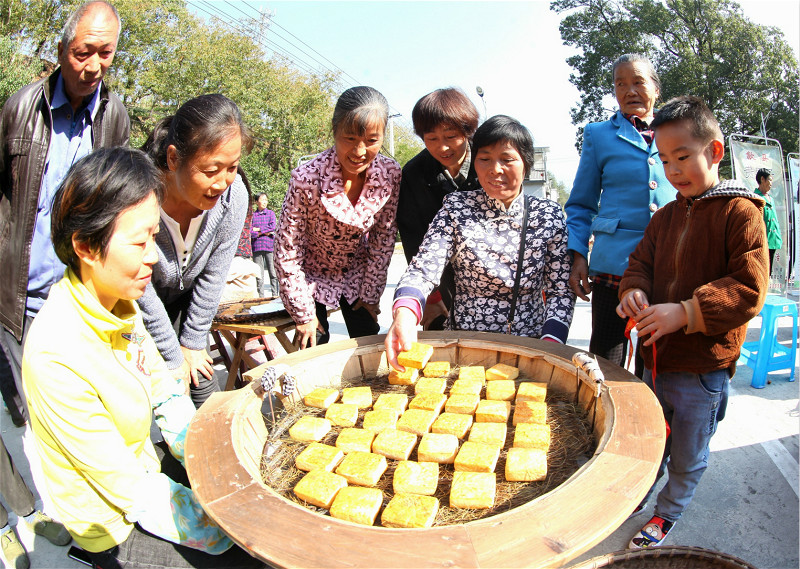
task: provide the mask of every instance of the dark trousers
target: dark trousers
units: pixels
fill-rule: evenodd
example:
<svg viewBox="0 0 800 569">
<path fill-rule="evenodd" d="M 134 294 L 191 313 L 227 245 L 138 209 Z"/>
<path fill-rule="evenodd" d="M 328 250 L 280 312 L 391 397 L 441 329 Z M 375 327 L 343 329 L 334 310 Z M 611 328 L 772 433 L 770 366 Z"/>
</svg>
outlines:
<svg viewBox="0 0 800 569">
<path fill-rule="evenodd" d="M 16 389 L 16 400 L 13 396 L 13 391 L 9 388 L 3 388 L 3 396 L 7 406 L 12 409 L 6 396 L 7 391 L 9 393 L 12 403 L 16 404 L 18 413 L 25 419 L 28 419 L 27 403 L 22 386 L 22 349 L 31 325 L 33 321 L 32 317 L 26 316 L 23 325 L 23 337 L 21 342 L 17 340 L 15 336 L 3 326 L 0 326 L 0 345 L 7 359 Z M 1 379 L 4 383 L 8 381 L 7 379 Z M 4 373 L 1 368 L 0 373 Z"/>
<path fill-rule="evenodd" d="M 614 288 L 593 282 L 591 306 L 592 310 L 592 332 L 590 342 L 590 352 L 602 357 L 621 367 L 625 367 L 628 343 L 625 333 L 626 319 L 620 318 L 616 312 L 616 307 L 619 303 L 618 291 Z M 643 373 L 644 365 L 639 350 L 636 352 L 635 374 L 641 378 Z"/>
<path fill-rule="evenodd" d="M 15 425 L 19 426 L 24 425 L 26 418 L 25 407 L 16 386 L 13 373 L 7 357 L 4 350 L 0 347 L 0 392 Z"/>
<path fill-rule="evenodd" d="M 769 271 L 771 276 L 773 265 L 773 261 L 776 250 L 777 249 L 769 249 Z"/>
<path fill-rule="evenodd" d="M 221 555 L 213 555 L 188 547 L 175 544 L 157 537 L 136 526 L 125 541 L 111 549 L 96 553 L 87 552 L 95 569 L 180 569 L 191 568 L 210 569 L 227 568 L 232 569 L 265 567 L 264 563 L 254 558 L 236 545 Z"/>
<path fill-rule="evenodd" d="M 192 292 L 190 289 L 177 299 L 169 304 L 165 304 L 165 308 L 175 331 L 176 335 L 180 338 L 180 332 L 188 316 L 188 308 L 191 298 Z M 196 408 L 198 408 L 214 393 L 220 391 L 218 381 L 212 377 L 212 379 L 207 379 L 203 374 L 198 374 L 198 387 L 190 382 L 190 396 Z M 206 340 L 207 344 L 206 348 L 208 351 L 208 340 Z"/>
<path fill-rule="evenodd" d="M 340 306 L 350 338 L 354 338 L 378 334 L 380 327 L 367 310 L 361 307 L 357 310 L 353 310 L 352 305 L 346 301 L 344 297 L 340 297 Z M 329 325 L 328 321 L 327 312 L 328 308 L 323 304 L 315 302 L 316 314 L 318 321 L 325 332 L 317 332 L 317 345 L 328 343 L 330 339 Z"/>
<path fill-rule="evenodd" d="M 12 510 L 21 517 L 31 514 L 35 508 L 35 498 L 25 483 L 6 448 L 1 435 L 0 436 L 0 494 Z M 0 527 L 4 527 L 8 522 L 8 511 L 0 504 Z"/>
</svg>

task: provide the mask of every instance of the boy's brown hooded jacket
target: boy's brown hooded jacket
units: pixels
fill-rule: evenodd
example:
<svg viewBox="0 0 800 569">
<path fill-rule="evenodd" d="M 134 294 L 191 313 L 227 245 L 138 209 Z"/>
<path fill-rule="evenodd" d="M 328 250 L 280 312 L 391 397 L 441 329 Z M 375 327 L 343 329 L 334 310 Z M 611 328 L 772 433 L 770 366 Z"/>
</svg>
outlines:
<svg viewBox="0 0 800 569">
<path fill-rule="evenodd" d="M 656 373 L 680 371 L 702 373 L 729 368 L 733 372 L 746 333 L 747 323 L 759 313 L 767 294 L 769 260 L 763 216 L 763 200 L 732 179 L 721 183 L 695 198 L 688 199 L 681 196 L 655 213 L 641 241 L 631 256 L 619 289 L 620 298 L 631 288 L 642 288 L 651 305 L 666 303 L 682 303 L 688 314 L 688 325 L 683 329 L 664 336 L 656 342 Z M 654 349 L 650 346 L 642 348 L 646 368 L 654 369 Z"/>
</svg>

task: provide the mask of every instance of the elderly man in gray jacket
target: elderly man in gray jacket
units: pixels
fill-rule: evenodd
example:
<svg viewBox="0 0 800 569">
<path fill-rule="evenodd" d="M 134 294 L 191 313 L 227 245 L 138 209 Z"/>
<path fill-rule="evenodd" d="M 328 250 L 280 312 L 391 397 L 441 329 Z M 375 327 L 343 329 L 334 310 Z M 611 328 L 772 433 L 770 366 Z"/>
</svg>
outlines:
<svg viewBox="0 0 800 569">
<path fill-rule="evenodd" d="M 91 1 L 80 6 L 66 22 L 58 48 L 58 67 L 50 76 L 25 87 L 10 97 L 0 113 L 0 268 L 0 343 L 10 362 L 19 397 L 24 398 L 21 382 L 21 365 L 24 337 L 32 320 L 46 299 L 51 285 L 62 278 L 64 267 L 56 257 L 50 237 L 50 206 L 56 190 L 72 164 L 96 148 L 128 144 L 130 124 L 128 115 L 120 99 L 108 91 L 102 80 L 113 60 L 120 31 L 120 20 L 115 8 L 105 1 Z M 17 400 L 20 413 L 27 417 L 25 402 Z"/>
</svg>

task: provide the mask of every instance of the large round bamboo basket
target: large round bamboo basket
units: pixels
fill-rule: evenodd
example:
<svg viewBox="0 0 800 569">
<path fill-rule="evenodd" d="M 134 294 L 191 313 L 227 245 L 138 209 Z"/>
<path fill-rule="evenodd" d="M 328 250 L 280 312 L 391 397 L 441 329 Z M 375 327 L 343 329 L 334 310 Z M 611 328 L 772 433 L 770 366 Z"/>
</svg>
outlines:
<svg viewBox="0 0 800 569">
<path fill-rule="evenodd" d="M 191 423 L 186 443 L 186 466 L 193 489 L 206 511 L 237 543 L 262 560 L 283 567 L 558 567 L 595 545 L 620 526 L 652 485 L 663 450 L 665 437 L 664 418 L 657 401 L 648 387 L 622 368 L 600 359 L 606 382 L 598 385 L 570 362 L 575 348 L 538 340 L 497 334 L 454 332 L 420 333 L 420 340 L 435 347 L 433 359 L 448 360 L 455 365 L 493 365 L 501 362 L 519 367 L 521 376 L 549 383 L 549 390 L 573 396 L 577 404 L 586 412 L 598 444 L 594 456 L 558 488 L 523 505 L 494 516 L 462 524 L 420 529 L 393 529 L 359 525 L 319 515 L 276 494 L 262 482 L 259 469 L 267 433 L 259 399 L 251 388 L 215 395 L 202 406 Z M 300 394 L 342 380 L 354 383 L 364 377 L 388 373 L 382 335 L 325 345 L 285 356 L 264 365 L 288 364 L 297 378 Z M 264 370 L 260 366 L 247 375 L 256 380 Z"/>
<path fill-rule="evenodd" d="M 647 549 L 618 551 L 593 558 L 584 562 L 570 567 L 570 569 L 598 569 L 610 567 L 616 569 L 756 569 L 754 566 L 739 558 L 731 555 L 697 547 L 681 546 L 663 546 Z"/>
</svg>

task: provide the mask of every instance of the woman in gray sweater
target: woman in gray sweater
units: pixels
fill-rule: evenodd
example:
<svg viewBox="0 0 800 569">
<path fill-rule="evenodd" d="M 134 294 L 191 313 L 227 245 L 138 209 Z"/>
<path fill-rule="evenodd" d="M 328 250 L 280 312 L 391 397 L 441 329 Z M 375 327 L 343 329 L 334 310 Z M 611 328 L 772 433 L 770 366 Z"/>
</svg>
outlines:
<svg viewBox="0 0 800 569">
<path fill-rule="evenodd" d="M 247 212 L 248 193 L 237 171 L 243 147 L 250 147 L 251 139 L 235 103 L 218 93 L 188 100 L 175 114 L 159 122 L 143 147 L 162 171 L 167 192 L 161 207 L 160 231 L 156 237 L 159 259 L 153 270 L 152 281 L 139 301 L 145 324 L 169 367 L 190 384 L 192 399 L 198 408 L 219 387 L 213 379 L 212 360 L 207 351 L 207 337 L 223 291 L 229 267 L 234 256 Z"/>
</svg>

